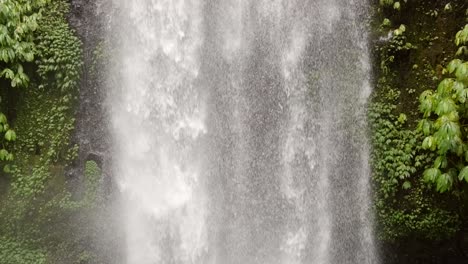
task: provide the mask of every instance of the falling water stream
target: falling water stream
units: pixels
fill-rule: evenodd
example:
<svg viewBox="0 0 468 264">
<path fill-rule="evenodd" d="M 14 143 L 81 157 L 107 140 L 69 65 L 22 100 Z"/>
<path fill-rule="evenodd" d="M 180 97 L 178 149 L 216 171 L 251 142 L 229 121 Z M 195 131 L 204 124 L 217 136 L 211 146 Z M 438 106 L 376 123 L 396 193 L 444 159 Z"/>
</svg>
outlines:
<svg viewBox="0 0 468 264">
<path fill-rule="evenodd" d="M 370 70 L 365 23 L 367 2 L 360 0 L 110 0 L 112 8 L 109 35 L 115 51 L 110 71 L 109 105 L 114 143 L 114 162 L 115 174 L 122 194 L 126 239 L 126 264 L 359 264 L 378 263 L 374 248 L 370 204 L 368 146 L 366 131 L 365 104 L 370 92 Z"/>
</svg>

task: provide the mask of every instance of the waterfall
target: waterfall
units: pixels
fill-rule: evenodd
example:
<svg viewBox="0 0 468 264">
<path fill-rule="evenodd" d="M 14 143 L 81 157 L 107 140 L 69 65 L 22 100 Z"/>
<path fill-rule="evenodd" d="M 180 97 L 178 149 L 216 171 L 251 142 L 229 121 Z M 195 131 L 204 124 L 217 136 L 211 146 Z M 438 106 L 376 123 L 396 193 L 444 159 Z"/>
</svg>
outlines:
<svg viewBox="0 0 468 264">
<path fill-rule="evenodd" d="M 370 193 L 369 144 L 367 139 L 365 105 L 370 92 L 370 66 L 366 30 L 367 2 L 363 0 L 234 0 L 226 1 L 204 0 L 105 0 L 110 2 L 109 42 L 113 51 L 108 68 L 108 103 L 113 145 L 114 174 L 122 196 L 123 225 L 126 231 L 126 264 L 330 264 L 347 264 L 378 263 L 373 242 Z"/>
</svg>

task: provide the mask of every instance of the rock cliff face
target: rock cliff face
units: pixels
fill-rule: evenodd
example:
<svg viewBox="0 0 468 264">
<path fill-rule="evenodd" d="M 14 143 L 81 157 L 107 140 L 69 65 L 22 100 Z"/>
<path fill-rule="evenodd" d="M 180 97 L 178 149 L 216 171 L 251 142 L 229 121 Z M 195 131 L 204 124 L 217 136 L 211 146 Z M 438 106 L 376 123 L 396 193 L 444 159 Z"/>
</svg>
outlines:
<svg viewBox="0 0 468 264">
<path fill-rule="evenodd" d="M 68 175 L 73 178 L 80 178 L 76 175 L 82 175 L 82 173 L 86 160 L 93 160 L 97 162 L 103 170 L 105 181 L 107 181 L 110 174 L 109 160 L 110 156 L 109 154 L 110 138 L 107 127 L 107 121 L 105 107 L 105 96 L 103 70 L 101 57 L 103 44 L 105 37 L 105 26 L 108 15 L 101 11 L 104 4 L 110 1 L 78 0 L 71 0 L 71 9 L 69 19 L 70 23 L 83 43 L 84 65 L 79 93 L 79 98 L 76 108 L 76 117 L 75 130 L 72 142 L 79 145 L 79 152 L 78 159 L 69 171 Z"/>
<path fill-rule="evenodd" d="M 77 35 L 81 40 L 83 44 L 84 63 L 77 103 L 75 107 L 75 129 L 72 143 L 79 145 L 78 158 L 68 170 L 67 175 L 77 196 L 84 190 L 83 179 L 85 163 L 90 160 L 96 161 L 102 170 L 102 178 L 100 192 L 101 202 L 93 212 L 93 219 L 89 219 L 89 223 L 80 223 L 92 226 L 96 233 L 86 242 L 98 263 L 110 263 L 115 264 L 124 263 L 125 259 L 122 248 L 125 241 L 122 237 L 122 227 L 118 222 L 121 217 L 118 210 L 119 202 L 119 194 L 116 190 L 115 183 L 112 176 L 110 147 L 111 149 L 111 138 L 108 127 L 108 119 L 106 109 L 106 94 L 105 83 L 106 79 L 105 68 L 106 62 L 104 58 L 107 51 L 103 49 L 106 36 L 106 26 L 111 16 L 102 10 L 110 10 L 104 5 L 109 5 L 113 1 L 99 0 L 71 0 L 69 20 L 71 27 L 75 29 Z"/>
</svg>

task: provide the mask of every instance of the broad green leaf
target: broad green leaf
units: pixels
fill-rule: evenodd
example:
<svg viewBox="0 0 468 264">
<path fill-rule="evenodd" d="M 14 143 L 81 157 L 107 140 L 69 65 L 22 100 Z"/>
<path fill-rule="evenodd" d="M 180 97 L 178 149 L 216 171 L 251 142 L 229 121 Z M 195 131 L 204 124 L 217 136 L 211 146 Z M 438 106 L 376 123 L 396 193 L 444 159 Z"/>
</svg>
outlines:
<svg viewBox="0 0 468 264">
<path fill-rule="evenodd" d="M 447 138 L 447 136 L 442 137 L 439 135 L 441 134 L 437 135 L 437 140 L 438 154 L 441 155 L 445 155 L 451 148 L 452 150 L 453 143 L 452 145 L 452 140 Z M 433 147 L 431 150 L 434 151 Z"/>
<path fill-rule="evenodd" d="M 437 191 L 443 193 L 450 189 L 451 189 L 453 181 L 453 180 L 450 174 L 449 173 L 445 173 L 440 175 L 439 175 L 437 179 Z"/>
<path fill-rule="evenodd" d="M 420 103 L 419 109 L 423 114 L 424 112 L 425 117 L 429 117 L 431 112 L 433 111 L 434 105 L 435 107 L 434 100 L 433 91 L 429 90 L 425 90 L 421 95 L 419 99 Z"/>
<path fill-rule="evenodd" d="M 16 133 L 12 130 L 11 129 L 9 130 L 5 133 L 5 139 L 8 141 L 12 141 L 16 140 Z"/>
<path fill-rule="evenodd" d="M 440 129 L 442 132 L 450 138 L 454 138 L 455 137 L 460 136 L 461 132 L 460 131 L 460 127 L 458 122 L 454 122 L 450 121 L 448 122 L 443 124 L 441 128 Z"/>
<path fill-rule="evenodd" d="M 460 103 L 465 103 L 467 101 L 468 97 L 468 89 L 464 89 L 459 92 L 458 92 L 457 96 L 458 94 L 458 99 Z"/>
<path fill-rule="evenodd" d="M 463 83 L 459 81 L 455 81 L 453 85 L 453 90 L 457 92 L 458 92 L 462 91 L 465 87 Z"/>
<path fill-rule="evenodd" d="M 444 10 L 444 11 L 448 12 L 452 10 L 452 6 L 451 3 L 449 3 L 445 5 Z"/>
<path fill-rule="evenodd" d="M 450 113 L 446 115 L 449 121 L 452 122 L 458 122 L 459 120 L 459 116 L 457 111 L 454 111 L 450 112 Z"/>
<path fill-rule="evenodd" d="M 459 48 L 456 53 L 456 56 L 460 56 L 464 54 L 467 55 L 468 55 L 468 48 L 466 46 L 463 46 L 459 47 Z"/>
<path fill-rule="evenodd" d="M 438 169 L 442 168 L 446 168 L 447 164 L 447 160 L 446 156 L 438 156 L 435 161 L 434 163 L 434 167 Z"/>
<path fill-rule="evenodd" d="M 456 110 L 457 109 L 457 105 L 455 103 L 452 98 L 447 97 L 440 100 L 440 101 L 437 106 L 435 111 L 437 115 L 441 116 L 442 115 L 448 114 L 451 112 Z"/>
<path fill-rule="evenodd" d="M 465 147 L 466 148 L 463 142 L 460 138 L 461 137 L 457 136 L 452 141 L 454 145 L 452 148 L 453 149 L 457 156 L 462 157 L 464 152 Z"/>
<path fill-rule="evenodd" d="M 463 63 L 458 66 L 455 74 L 458 80 L 465 81 L 467 81 L 468 79 L 468 63 L 466 62 L 464 63 Z"/>
<path fill-rule="evenodd" d="M 424 181 L 431 183 L 435 182 L 437 178 L 441 175 L 441 171 L 439 169 L 435 168 L 429 168 L 431 169 L 426 169 L 423 174 L 424 178 L 423 177 Z"/>
<path fill-rule="evenodd" d="M 406 190 L 410 189 L 412 186 L 410 182 L 409 181 L 405 181 L 402 186 L 403 189 Z"/>
<path fill-rule="evenodd" d="M 423 132 L 424 135 L 427 136 L 430 134 L 432 126 L 432 122 L 426 119 L 423 119 L 419 122 L 418 126 L 418 130 Z"/>
<path fill-rule="evenodd" d="M 6 116 L 2 113 L 0 113 L 0 124 L 7 124 L 7 120 Z"/>
<path fill-rule="evenodd" d="M 468 166 L 465 166 L 460 172 L 458 176 L 458 178 L 460 181 L 464 180 L 468 182 Z"/>
<path fill-rule="evenodd" d="M 452 91 L 454 82 L 454 79 L 450 78 L 445 78 L 447 79 L 442 80 L 438 86 L 437 91 L 440 95 L 444 97 L 449 95 Z"/>
<path fill-rule="evenodd" d="M 1 149 L 0 152 L 0 160 L 2 160 L 2 161 L 6 159 L 7 155 L 9 154 L 7 150 L 5 149 Z"/>
<path fill-rule="evenodd" d="M 453 60 L 448 64 L 447 69 L 449 73 L 451 73 L 455 72 L 455 71 L 462 62 L 460 59 L 455 59 Z"/>
<path fill-rule="evenodd" d="M 399 29 L 401 32 L 405 32 L 406 30 L 406 26 L 403 24 L 401 24 L 399 28 Z"/>
<path fill-rule="evenodd" d="M 429 150 L 427 149 L 433 149 L 433 148 L 435 145 L 435 141 L 434 137 L 430 136 L 429 136 L 425 138 L 422 145 L 423 149 Z"/>
<path fill-rule="evenodd" d="M 387 18 L 385 18 L 382 23 L 382 26 L 390 26 L 391 25 L 391 21 Z"/>
</svg>

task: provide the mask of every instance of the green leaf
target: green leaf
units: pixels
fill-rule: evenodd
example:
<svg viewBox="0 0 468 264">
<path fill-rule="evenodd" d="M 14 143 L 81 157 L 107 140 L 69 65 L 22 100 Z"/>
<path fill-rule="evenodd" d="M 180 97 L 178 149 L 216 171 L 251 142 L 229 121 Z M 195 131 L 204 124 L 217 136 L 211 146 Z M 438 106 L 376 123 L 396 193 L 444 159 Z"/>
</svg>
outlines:
<svg viewBox="0 0 468 264">
<path fill-rule="evenodd" d="M 460 56 L 464 54 L 467 55 L 468 55 L 468 48 L 466 46 L 463 46 L 459 47 L 459 48 L 456 53 L 456 56 Z"/>
<path fill-rule="evenodd" d="M 460 181 L 465 180 L 467 183 L 468 181 L 468 166 L 465 166 L 460 172 L 458 176 L 458 178 Z"/>
<path fill-rule="evenodd" d="M 7 120 L 6 116 L 2 113 L 0 113 L 0 124 L 7 124 Z"/>
<path fill-rule="evenodd" d="M 452 148 L 453 144 L 452 145 L 453 141 L 450 139 L 448 139 L 446 135 L 441 137 L 439 134 L 437 138 L 438 146 L 438 154 L 440 155 L 444 155 Z M 433 151 L 436 149 L 430 149 Z"/>
<path fill-rule="evenodd" d="M 464 89 L 462 90 L 457 94 L 459 102 L 461 103 L 465 103 L 467 101 L 468 97 L 468 89 Z"/>
<path fill-rule="evenodd" d="M 437 115 L 441 116 L 442 115 L 448 114 L 451 112 L 456 110 L 457 108 L 457 106 L 453 100 L 453 99 L 452 99 L 448 97 L 441 99 L 437 106 L 435 111 Z"/>
<path fill-rule="evenodd" d="M 445 78 L 447 79 L 442 80 L 438 86 L 437 91 L 440 95 L 444 97 L 450 95 L 451 91 L 452 92 L 454 81 L 454 79 L 449 78 Z"/>
<path fill-rule="evenodd" d="M 401 24 L 399 28 L 399 29 L 401 32 L 405 32 L 406 30 L 406 26 L 403 24 Z"/>
<path fill-rule="evenodd" d="M 465 87 L 463 83 L 459 81 L 455 81 L 453 85 L 453 90 L 457 92 L 459 92 L 463 90 L 464 90 Z"/>
<path fill-rule="evenodd" d="M 459 59 L 455 59 L 453 60 L 448 64 L 447 68 L 448 72 L 452 74 L 457 69 L 460 64 L 462 64 L 462 61 Z"/>
<path fill-rule="evenodd" d="M 450 189 L 451 189 L 453 181 L 453 180 L 450 174 L 449 173 L 445 173 L 440 175 L 439 175 L 437 179 L 437 191 L 443 193 Z"/>
<path fill-rule="evenodd" d="M 387 27 L 391 25 L 391 21 L 387 18 L 385 18 L 382 23 L 382 26 L 387 26 Z"/>
<path fill-rule="evenodd" d="M 12 141 L 16 140 L 16 133 L 12 130 L 11 129 L 9 130 L 5 133 L 5 139 L 8 141 Z"/>
<path fill-rule="evenodd" d="M 405 181 L 402 186 L 403 189 L 406 190 L 410 189 L 412 186 L 410 182 L 409 181 Z"/>
<path fill-rule="evenodd" d="M 464 62 L 466 63 L 463 63 L 458 66 L 455 74 L 458 80 L 465 81 L 467 81 L 468 79 L 468 63 Z"/>
<path fill-rule="evenodd" d="M 449 12 L 452 10 L 452 6 L 451 3 L 449 3 L 445 5 L 444 10 L 444 11 Z"/>
<path fill-rule="evenodd" d="M 441 176 L 441 171 L 439 169 L 435 168 L 429 168 L 431 169 L 426 169 L 423 174 L 424 178 L 423 178 L 425 182 L 434 183 L 439 176 L 440 174 Z"/>
<path fill-rule="evenodd" d="M 2 161 L 6 159 L 7 155 L 9 154 L 7 150 L 5 149 L 1 149 L 0 152 L 0 160 L 2 160 Z"/>
<path fill-rule="evenodd" d="M 423 149 L 429 150 L 427 149 L 433 149 L 433 148 L 436 144 L 435 145 L 435 140 L 433 136 L 429 136 L 425 138 L 422 145 Z"/>
<path fill-rule="evenodd" d="M 3 167 L 3 171 L 6 173 L 10 173 L 11 172 L 11 168 L 9 164 L 8 164 Z"/>
<path fill-rule="evenodd" d="M 404 114 L 402 112 L 399 116 L 398 121 L 399 123 L 404 124 L 406 122 L 407 118 L 408 117 Z"/>
<path fill-rule="evenodd" d="M 422 119 L 419 123 L 418 125 L 418 129 L 423 132 L 424 135 L 427 136 L 429 135 L 431 131 L 432 125 L 430 121 L 426 119 Z"/>
<path fill-rule="evenodd" d="M 459 116 L 457 111 L 453 111 L 451 112 L 446 115 L 447 119 L 451 122 L 458 122 L 459 120 Z"/>
<path fill-rule="evenodd" d="M 438 156 L 435 161 L 434 164 L 434 168 L 438 168 L 436 169 L 442 168 L 446 168 L 447 166 L 447 160 L 446 156 Z"/>
<path fill-rule="evenodd" d="M 434 105 L 435 107 L 434 100 L 433 91 L 429 90 L 425 90 L 421 95 L 419 99 L 420 103 L 419 109 L 423 114 L 424 112 L 425 117 L 429 117 L 431 112 L 433 111 Z"/>
<path fill-rule="evenodd" d="M 445 124 L 444 124 L 441 129 L 443 132 L 445 134 L 451 139 L 461 136 L 460 132 L 460 128 L 458 123 L 456 122 L 449 122 Z"/>
</svg>

